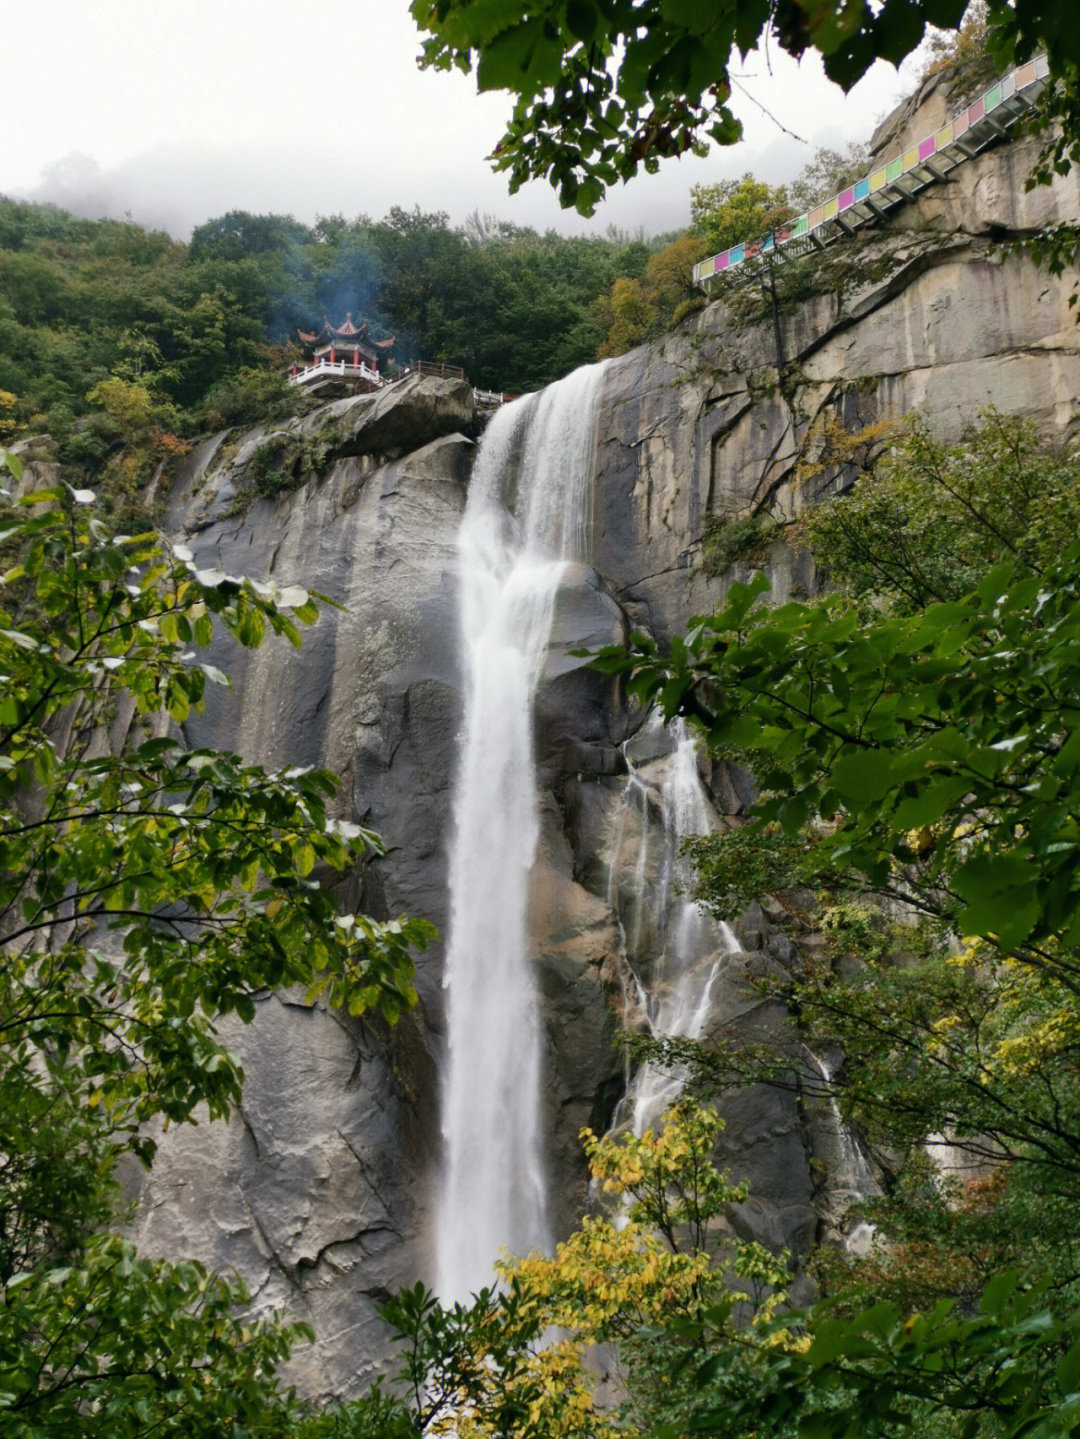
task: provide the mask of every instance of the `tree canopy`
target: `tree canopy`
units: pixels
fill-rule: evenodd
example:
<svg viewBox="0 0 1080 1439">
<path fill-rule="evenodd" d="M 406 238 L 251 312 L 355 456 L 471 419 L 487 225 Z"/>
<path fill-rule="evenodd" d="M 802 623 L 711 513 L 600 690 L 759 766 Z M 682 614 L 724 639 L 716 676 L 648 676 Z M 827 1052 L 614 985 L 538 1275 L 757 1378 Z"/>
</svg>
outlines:
<svg viewBox="0 0 1080 1439">
<path fill-rule="evenodd" d="M 138 498 L 160 463 L 183 449 L 187 438 L 207 430 L 282 418 L 302 402 L 284 376 L 301 354 L 296 331 L 318 329 L 325 315 L 338 324 L 349 311 L 378 339 L 394 338 L 393 357 L 401 365 L 418 358 L 460 366 L 480 388 L 513 393 L 534 389 L 593 359 L 606 329 L 596 306 L 617 277 L 639 277 L 654 246 L 628 235 L 568 237 L 475 218 L 456 228 L 444 213 L 394 208 L 383 218 L 325 216 L 312 228 L 285 216 L 234 211 L 198 227 L 187 246 L 129 223 L 83 220 L 54 209 L 0 198 L 0 440 L 46 430 L 62 463 L 91 472 L 103 508 L 114 507 L 123 528 L 139 527 Z"/>
<path fill-rule="evenodd" d="M 960 24 L 968 0 L 823 0 L 731 0 L 705 5 L 679 0 L 542 0 L 525 15 L 508 0 L 413 0 L 412 12 L 425 38 L 422 65 L 475 71 L 480 91 L 503 89 L 517 97 L 512 118 L 492 157 L 496 169 L 507 171 L 512 191 L 531 178 L 546 177 L 564 204 L 589 215 L 610 185 L 686 152 L 704 153 L 709 141 L 726 146 L 739 140 L 742 128 L 731 109 L 731 59 L 735 52 L 745 57 L 765 35 L 796 58 L 816 48 L 830 78 L 849 90 L 878 58 L 898 64 L 920 44 L 928 25 L 952 29 Z M 1064 7 L 1052 0 L 989 0 L 989 44 L 1002 66 L 1044 47 L 1065 94 L 1062 116 L 1073 142 L 1080 140 L 1080 100 L 1077 89 L 1080 37 Z"/>
</svg>

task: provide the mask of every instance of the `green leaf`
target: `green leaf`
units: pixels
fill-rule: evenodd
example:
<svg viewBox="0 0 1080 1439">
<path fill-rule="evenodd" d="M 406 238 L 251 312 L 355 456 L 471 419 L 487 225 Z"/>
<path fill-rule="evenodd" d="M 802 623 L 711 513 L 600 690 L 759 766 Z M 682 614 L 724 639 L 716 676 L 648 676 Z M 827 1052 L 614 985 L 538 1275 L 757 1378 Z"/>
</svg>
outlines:
<svg viewBox="0 0 1080 1439">
<path fill-rule="evenodd" d="M 1042 915 L 1042 906 L 1037 889 L 1032 885 L 1021 891 L 1010 891 L 997 895 L 985 895 L 966 906 L 957 917 L 963 934 L 993 937 L 1003 953 L 1007 953 L 1031 937 Z"/>
<path fill-rule="evenodd" d="M 566 23 L 572 35 L 587 43 L 591 43 L 596 34 L 599 20 L 598 10 L 592 0 L 567 0 L 566 11 Z"/>
<path fill-rule="evenodd" d="M 524 88 L 525 78 L 541 35 L 541 21 L 521 18 L 489 42 L 484 49 L 477 66 L 477 84 L 480 91 Z"/>
<path fill-rule="evenodd" d="M 1080 1337 L 1073 1343 L 1062 1358 L 1056 1369 L 1056 1378 L 1059 1388 L 1063 1394 L 1074 1394 L 1080 1386 Z"/>
<path fill-rule="evenodd" d="M 1006 1304 L 1016 1292 L 1020 1283 L 1020 1273 L 1015 1269 L 994 1277 L 985 1288 L 980 1298 L 978 1307 L 980 1312 L 997 1318 L 1003 1313 Z"/>
<path fill-rule="evenodd" d="M 851 801 L 860 806 L 878 801 L 889 793 L 894 784 L 889 755 L 877 749 L 847 749 L 832 766 L 830 776 L 832 785 L 844 801 Z"/>
<path fill-rule="evenodd" d="M 903 799 L 897 805 L 891 817 L 894 825 L 903 829 L 915 829 L 934 823 L 968 794 L 971 781 L 967 778 L 943 775 L 924 784 L 915 796 Z"/>
<path fill-rule="evenodd" d="M 874 22 L 873 43 L 877 55 L 897 65 L 920 44 L 925 30 L 925 21 L 918 8 L 908 0 L 885 0 Z"/>
</svg>

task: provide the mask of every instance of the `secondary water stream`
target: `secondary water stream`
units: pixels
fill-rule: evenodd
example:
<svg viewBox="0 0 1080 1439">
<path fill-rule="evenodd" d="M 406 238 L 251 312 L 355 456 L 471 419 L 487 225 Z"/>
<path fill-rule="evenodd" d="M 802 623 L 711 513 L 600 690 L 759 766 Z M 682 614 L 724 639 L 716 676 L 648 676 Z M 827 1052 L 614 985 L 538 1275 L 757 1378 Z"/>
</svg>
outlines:
<svg viewBox="0 0 1080 1439">
<path fill-rule="evenodd" d="M 835 1095 L 833 1081 L 836 1067 L 806 1047 L 806 1055 L 823 1082 L 817 1100 L 827 1112 L 824 1159 L 828 1175 L 828 1195 L 834 1214 L 841 1219 L 852 1206 L 881 1193 L 878 1182 L 866 1157 L 845 1122 Z M 875 1235 L 874 1226 L 865 1221 L 859 1221 L 845 1234 L 844 1245 L 849 1252 L 860 1254 L 868 1252 Z"/>
<path fill-rule="evenodd" d="M 651 715 L 643 732 L 644 739 L 673 745 L 657 786 L 633 759 L 630 745 L 626 750 L 628 777 L 615 827 L 608 901 L 620 909 L 619 863 L 625 864 L 623 908 L 629 961 L 649 959 L 648 983 L 635 970 L 637 996 L 650 1032 L 654 1035 L 700 1039 L 709 1016 L 714 987 L 725 955 L 739 952 L 738 942 L 729 925 L 714 920 L 690 895 L 693 875 L 680 853 L 681 840 L 712 831 L 713 813 L 699 773 L 696 742 L 682 719 L 674 721 L 666 738 L 658 717 Z M 617 1123 L 628 1123 L 636 1135 L 655 1124 L 680 1093 L 688 1077 L 683 1069 L 647 1062 L 638 1069 L 616 1116 Z M 639 832 L 637 854 L 632 864 L 626 864 L 624 830 L 632 816 Z"/>
<path fill-rule="evenodd" d="M 540 1126 L 541 1064 L 540 1013 L 526 931 L 529 881 L 539 833 L 532 726 L 533 701 L 549 639 L 554 603 L 566 562 L 587 560 L 591 522 L 590 488 L 601 366 L 591 366 L 497 412 L 484 432 L 458 542 L 462 587 L 462 641 L 466 680 L 464 733 L 454 799 L 454 833 L 450 863 L 451 915 L 446 969 L 448 1062 L 442 1098 L 445 1167 L 437 1217 L 437 1288 L 443 1302 L 461 1301 L 493 1279 L 493 1261 L 505 1247 L 518 1255 L 550 1244 Z"/>
</svg>

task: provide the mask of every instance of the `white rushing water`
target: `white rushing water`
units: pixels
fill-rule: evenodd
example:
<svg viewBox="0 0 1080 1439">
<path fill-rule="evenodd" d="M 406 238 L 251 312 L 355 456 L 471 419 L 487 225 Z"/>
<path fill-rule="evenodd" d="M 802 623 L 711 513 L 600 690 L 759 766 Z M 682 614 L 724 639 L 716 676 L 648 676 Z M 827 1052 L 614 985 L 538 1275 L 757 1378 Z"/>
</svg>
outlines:
<svg viewBox="0 0 1080 1439">
<path fill-rule="evenodd" d="M 714 987 L 724 955 L 739 952 L 738 942 L 729 925 L 713 920 L 699 903 L 688 897 L 693 882 L 689 867 L 679 854 L 680 841 L 712 830 L 712 812 L 698 771 L 696 742 L 681 718 L 670 726 L 674 748 L 660 787 L 661 852 L 659 883 L 650 894 L 646 879 L 651 843 L 649 789 L 628 757 L 629 776 L 623 798 L 623 808 L 639 810 L 640 840 L 635 877 L 636 894 L 628 946 L 632 954 L 641 950 L 646 911 L 654 925 L 659 915 L 659 953 L 648 988 L 637 982 L 652 1035 L 700 1039 L 709 1016 Z M 664 1111 L 677 1099 L 688 1077 L 683 1069 L 646 1063 L 639 1070 L 618 1115 L 638 1136 L 660 1119 Z M 659 717 L 651 717 L 648 725 L 659 727 Z"/>
<path fill-rule="evenodd" d="M 833 1083 L 835 1067 L 806 1047 L 805 1052 L 823 1080 L 821 1097 L 828 1108 L 831 1132 L 831 1142 L 825 1157 L 829 1175 L 828 1186 L 833 1205 L 842 1213 L 854 1205 L 881 1193 L 875 1176 L 862 1150 L 847 1127 L 835 1095 Z M 850 1253 L 863 1254 L 869 1252 L 876 1232 L 873 1224 L 860 1220 L 845 1236 L 844 1246 Z"/>
<path fill-rule="evenodd" d="M 602 366 L 590 366 L 536 395 L 505 406 L 492 417 L 481 443 L 459 539 L 462 592 L 462 640 L 466 687 L 464 728 L 454 800 L 454 832 L 450 862 L 450 926 L 446 967 L 448 1059 L 441 1103 L 445 1166 L 437 1216 L 437 1288 L 443 1302 L 463 1301 L 494 1278 L 493 1261 L 504 1248 L 518 1254 L 550 1247 L 540 1122 L 542 1080 L 540 1014 L 526 928 L 530 878 L 539 832 L 532 725 L 533 700 L 544 662 L 556 595 L 566 562 L 587 560 L 591 525 L 590 485 Z"/>
</svg>

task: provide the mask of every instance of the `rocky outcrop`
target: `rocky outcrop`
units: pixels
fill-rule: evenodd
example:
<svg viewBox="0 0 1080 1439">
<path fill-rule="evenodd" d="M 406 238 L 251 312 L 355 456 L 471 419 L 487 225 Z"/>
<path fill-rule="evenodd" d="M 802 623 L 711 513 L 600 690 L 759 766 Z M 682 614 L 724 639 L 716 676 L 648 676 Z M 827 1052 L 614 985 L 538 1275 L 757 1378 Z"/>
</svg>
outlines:
<svg viewBox="0 0 1080 1439">
<path fill-rule="evenodd" d="M 1020 140 L 971 160 L 894 215 L 888 227 L 803 262 L 799 281 L 812 291 L 806 299 L 783 301 L 785 270 L 780 275 L 781 304 L 775 315 L 756 281 L 732 282 L 714 303 L 663 340 L 615 360 L 609 372 L 594 487 L 597 566 L 631 616 L 666 637 L 718 601 L 731 577 L 707 576 L 700 563 L 706 527 L 764 511 L 788 521 L 822 493 L 846 483 L 846 476 L 825 470 L 808 483 L 802 471 L 816 456 L 823 420 L 837 418 L 851 429 L 916 413 L 939 436 L 956 436 L 986 407 L 1030 418 L 1043 432 L 1063 438 L 1075 432 L 1080 384 L 1080 334 L 1070 305 L 1071 279 L 1052 277 L 1006 243 L 1058 218 L 1080 216 L 1080 177 L 1074 174 L 1029 193 L 1023 185 L 1035 157 L 1034 141 Z M 802 558 L 777 544 L 770 560 L 774 592 L 781 596 L 813 583 Z"/>
<path fill-rule="evenodd" d="M 764 297 L 738 285 L 662 341 L 615 360 L 606 372 L 594 477 L 595 568 L 572 568 L 563 584 L 537 717 L 543 823 L 531 917 L 545 1011 L 548 1125 L 557 1225 L 569 1227 L 586 1197 L 577 1130 L 608 1124 L 625 1083 L 616 1029 L 636 1020 L 626 957 L 647 968 L 648 934 L 628 928 L 630 886 L 663 862 L 626 806 L 626 740 L 639 722 L 572 651 L 622 639 L 633 624 L 666 638 L 719 600 L 741 564 L 713 577 L 701 565 L 706 528 L 762 511 L 787 521 L 846 475 L 807 470 L 826 417 L 855 427 L 916 412 L 939 434 L 956 434 L 987 404 L 1065 436 L 1076 428 L 1080 341 L 1064 283 L 996 244 L 1057 216 L 1080 214 L 1076 181 L 1026 195 L 1021 184 L 1032 154 L 1023 141 L 962 166 L 858 249 L 829 251 L 807 295 L 772 312 Z M 169 519 L 206 565 L 301 583 L 334 599 L 297 653 L 280 646 L 210 657 L 233 676 L 233 688 L 188 727 L 191 741 L 234 748 L 266 764 L 320 764 L 342 776 L 341 811 L 381 831 L 388 854 L 352 877 L 345 897 L 380 915 L 411 912 L 446 928 L 446 861 L 461 693 L 457 633 L 457 534 L 479 422 L 466 385 L 422 377 L 373 395 L 338 401 L 288 424 L 205 440 L 172 479 Z M 248 1074 L 244 1110 L 234 1123 L 167 1133 L 152 1175 L 130 1180 L 141 1201 L 135 1230 L 147 1249 L 191 1253 L 243 1272 L 259 1307 L 284 1303 L 316 1326 L 317 1346 L 298 1355 L 293 1375 L 308 1394 L 351 1394 L 364 1385 L 384 1349 L 374 1312 L 385 1293 L 433 1273 L 429 1243 L 430 1191 L 438 1166 L 437 1078 L 442 1046 L 442 950 L 437 944 L 420 960 L 418 1008 L 393 1031 L 344 1019 L 294 995 L 262 996 L 254 1025 L 230 1034 Z M 837 1140 L 828 1116 L 774 1090 L 729 1095 L 723 1157 L 754 1191 L 735 1221 L 745 1232 L 804 1251 L 830 1211 L 820 1172 Z M 711 1026 L 750 1034 L 782 1024 L 783 1011 L 748 982 L 789 957 L 761 916 L 742 927 L 743 954 L 727 956 Z M 778 596 L 811 588 L 815 578 L 805 558 L 776 538 L 766 561 Z M 710 776 L 719 823 L 746 802 L 746 777 L 725 769 Z M 629 746 L 656 822 L 666 753 Z"/>
<path fill-rule="evenodd" d="M 209 441 L 196 449 L 172 482 L 169 503 L 173 527 L 184 531 L 200 565 L 302 583 L 332 599 L 298 651 L 270 642 L 258 651 L 219 650 L 214 659 L 232 677 L 232 687 L 186 727 L 190 742 L 236 749 L 266 765 L 318 764 L 341 776 L 340 811 L 380 831 L 389 857 L 355 876 L 345 897 L 379 915 L 420 914 L 445 928 L 445 841 L 460 703 L 456 634 L 456 537 L 473 443 L 451 425 L 473 419 L 452 381 L 403 385 L 400 414 L 384 395 L 338 402 L 292 426 L 289 433 L 320 436 L 328 462 L 287 493 L 238 505 L 266 431 Z M 281 1304 L 311 1321 L 320 1336 L 317 1349 L 299 1352 L 292 1375 L 308 1394 L 352 1393 L 371 1378 L 371 1355 L 383 1353 L 377 1307 L 391 1292 L 431 1271 L 422 1245 L 429 1173 L 438 1151 L 436 1076 L 441 990 L 441 954 L 436 948 L 419 968 L 419 1008 L 391 1032 L 304 1003 L 301 995 L 262 996 L 253 1025 L 229 1030 L 246 1072 L 244 1111 L 234 1123 L 169 1133 L 142 1191 L 136 1233 L 148 1249 L 190 1253 L 241 1270 L 260 1308 Z M 405 457 L 385 463 L 378 456 L 405 447 L 405 433 L 418 442 Z"/>
</svg>

